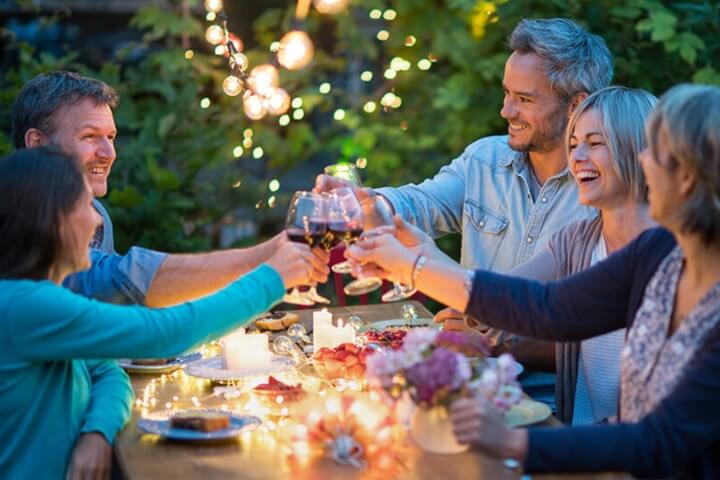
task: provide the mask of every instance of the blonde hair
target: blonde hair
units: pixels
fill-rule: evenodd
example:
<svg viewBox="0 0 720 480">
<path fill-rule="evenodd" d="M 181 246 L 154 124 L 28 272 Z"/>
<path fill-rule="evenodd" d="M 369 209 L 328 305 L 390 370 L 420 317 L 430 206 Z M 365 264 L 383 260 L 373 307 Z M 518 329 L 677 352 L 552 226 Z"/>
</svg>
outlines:
<svg viewBox="0 0 720 480">
<path fill-rule="evenodd" d="M 681 166 L 688 169 L 694 174 L 696 183 L 688 201 L 681 206 L 679 214 L 682 221 L 681 230 L 685 233 L 698 233 L 707 245 L 720 243 L 720 88 L 715 86 L 682 84 L 674 87 L 664 94 L 648 120 L 647 133 L 652 157 L 658 162 L 659 138 L 661 132 L 665 135 L 669 164 L 661 166 L 673 170 Z"/>
<path fill-rule="evenodd" d="M 657 97 L 644 90 L 618 86 L 614 86 L 599 90 L 589 96 L 575 109 L 570 118 L 565 135 L 566 152 L 569 158 L 570 141 L 578 119 L 582 114 L 591 110 L 595 112 L 599 120 L 599 129 L 609 149 L 613 168 L 628 193 L 634 200 L 645 203 L 647 199 L 647 188 L 641 166 L 638 158 L 639 154 L 647 145 L 645 130 L 646 121 L 657 102 Z"/>
</svg>

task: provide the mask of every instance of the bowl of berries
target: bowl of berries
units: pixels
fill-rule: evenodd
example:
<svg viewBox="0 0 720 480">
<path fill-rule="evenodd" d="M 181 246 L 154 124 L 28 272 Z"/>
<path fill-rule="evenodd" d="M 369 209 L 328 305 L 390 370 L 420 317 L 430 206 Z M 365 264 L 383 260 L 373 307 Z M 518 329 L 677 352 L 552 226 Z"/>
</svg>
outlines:
<svg viewBox="0 0 720 480">
<path fill-rule="evenodd" d="M 318 375 L 325 380 L 352 379 L 362 378 L 365 372 L 366 358 L 376 350 L 367 346 L 362 347 L 358 346 L 353 343 L 343 343 L 333 348 L 324 347 L 315 352 L 312 358 L 315 369 Z"/>
<path fill-rule="evenodd" d="M 365 338 L 368 343 L 374 344 L 380 347 L 389 348 L 396 350 L 402 347 L 404 339 L 407 334 L 407 329 L 394 327 L 390 327 L 381 330 L 377 329 L 370 329 L 365 332 Z"/>
<path fill-rule="evenodd" d="M 302 384 L 290 385 L 283 382 L 270 375 L 267 382 L 259 384 L 253 388 L 252 393 L 259 403 L 266 407 L 271 414 L 278 415 L 287 415 L 290 407 L 293 403 L 303 399 L 306 395 L 306 391 L 302 388 Z"/>
</svg>

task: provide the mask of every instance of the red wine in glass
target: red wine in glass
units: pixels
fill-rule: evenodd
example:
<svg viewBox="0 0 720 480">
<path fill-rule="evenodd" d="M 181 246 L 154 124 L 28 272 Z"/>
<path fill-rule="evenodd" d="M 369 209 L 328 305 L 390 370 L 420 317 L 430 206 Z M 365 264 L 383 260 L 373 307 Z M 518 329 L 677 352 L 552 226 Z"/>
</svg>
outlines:
<svg viewBox="0 0 720 480">
<path fill-rule="evenodd" d="M 342 242 L 349 244 L 355 241 L 363 233 L 363 229 L 361 226 L 353 225 L 347 222 L 335 221 L 328 222 L 328 229 L 334 236 L 336 245 Z"/>
<path fill-rule="evenodd" d="M 292 242 L 303 243 L 307 243 L 312 248 L 320 246 L 326 236 L 327 230 L 327 222 L 320 220 L 311 220 L 306 223 L 305 229 L 293 226 L 287 228 L 286 231 L 288 237 Z"/>
</svg>

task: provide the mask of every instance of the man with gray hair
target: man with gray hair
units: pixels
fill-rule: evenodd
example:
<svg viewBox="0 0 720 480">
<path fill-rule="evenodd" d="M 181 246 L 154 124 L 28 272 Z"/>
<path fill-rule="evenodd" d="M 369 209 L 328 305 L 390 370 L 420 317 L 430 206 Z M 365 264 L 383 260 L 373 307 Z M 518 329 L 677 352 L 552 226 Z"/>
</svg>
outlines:
<svg viewBox="0 0 720 480">
<path fill-rule="evenodd" d="M 604 41 L 568 19 L 522 20 L 510 35 L 509 44 L 512 53 L 506 62 L 503 81 L 505 95 L 500 115 L 509 122 L 507 135 L 482 138 L 469 145 L 461 156 L 442 168 L 435 176 L 418 185 L 410 184 L 397 188 L 357 189 L 358 195 L 377 195 L 380 200 L 388 202 L 397 214 L 435 237 L 454 232 L 462 233 L 461 264 L 466 267 L 505 272 L 529 259 L 537 249 L 542 248 L 553 234 L 564 225 L 596 216 L 595 212 L 579 203 L 576 185 L 567 167 L 562 139 L 571 111 L 589 94 L 609 85 L 613 74 L 612 57 Z M 493 332 L 490 338 L 496 343 L 501 343 L 526 364 L 554 369 L 553 343 L 537 344 Z M 436 322 L 444 321 L 446 328 L 465 328 L 461 313 L 445 309 L 436 316 Z M 316 189 L 325 190 L 340 185 L 341 180 L 322 175 L 316 180 Z M 545 398 L 550 399 L 554 380 L 547 376 L 539 382 L 545 385 Z"/>
</svg>

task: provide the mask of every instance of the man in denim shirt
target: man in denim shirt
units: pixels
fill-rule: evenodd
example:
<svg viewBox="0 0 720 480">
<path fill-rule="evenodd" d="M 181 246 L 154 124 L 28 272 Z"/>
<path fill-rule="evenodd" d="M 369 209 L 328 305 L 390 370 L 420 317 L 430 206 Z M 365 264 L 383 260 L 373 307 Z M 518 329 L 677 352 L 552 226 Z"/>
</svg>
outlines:
<svg viewBox="0 0 720 480">
<path fill-rule="evenodd" d="M 283 233 L 264 243 L 247 249 L 237 249 L 199 254 L 168 254 L 134 246 L 122 257 L 114 251 L 112 221 L 97 198 L 93 205 L 103 218 L 103 224 L 98 230 L 91 249 L 92 267 L 88 270 L 69 277 L 64 284 L 78 293 L 101 300 L 117 303 L 134 303 L 157 307 L 179 303 L 214 292 L 267 260 L 287 239 Z M 38 76 L 26 83 L 12 106 L 12 137 L 16 148 L 29 148 L 47 144 L 58 148 L 78 159 L 86 174 L 95 197 L 103 197 L 107 191 L 107 179 L 116 157 L 114 143 L 116 132 L 112 111 L 118 102 L 118 96 L 112 88 L 100 81 L 68 72 L 54 72 Z M 323 281 L 322 272 L 318 272 L 318 281 Z"/>
<path fill-rule="evenodd" d="M 514 29 L 509 42 L 512 53 L 506 63 L 503 81 L 505 94 L 501 116 L 508 121 L 508 135 L 482 138 L 468 146 L 462 155 L 440 170 L 436 176 L 417 185 L 411 184 L 400 187 L 358 191 L 359 196 L 378 194 L 402 217 L 435 237 L 454 232 L 462 232 L 461 262 L 463 266 L 504 272 L 529 259 L 561 227 L 575 221 L 593 217 L 596 213 L 578 202 L 576 185 L 566 165 L 563 135 L 570 113 L 590 93 L 609 85 L 613 70 L 612 57 L 603 40 L 566 19 L 524 20 Z M 523 362 L 540 367 L 554 368 L 554 344 L 511 338 L 499 332 L 487 331 L 494 343 L 507 341 L 505 345 Z M 546 374 L 527 377 L 525 384 L 536 381 L 546 388 L 533 392 L 551 401 L 554 379 Z M 337 186 L 342 181 L 321 175 L 316 182 L 316 189 L 325 190 Z M 453 319 L 463 314 L 446 310 L 438 314 L 436 321 L 446 320 L 446 328 L 457 326 Z"/>
</svg>

